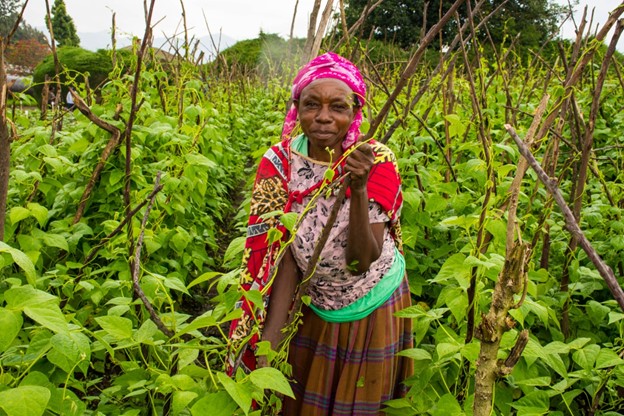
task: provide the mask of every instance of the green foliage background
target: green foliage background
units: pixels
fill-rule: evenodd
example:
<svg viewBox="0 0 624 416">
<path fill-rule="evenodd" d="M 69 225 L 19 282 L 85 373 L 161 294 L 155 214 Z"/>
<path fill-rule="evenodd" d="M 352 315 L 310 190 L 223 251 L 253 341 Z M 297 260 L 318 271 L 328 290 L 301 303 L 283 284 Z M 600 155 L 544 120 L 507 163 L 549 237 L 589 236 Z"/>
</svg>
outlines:
<svg viewBox="0 0 624 416">
<path fill-rule="evenodd" d="M 133 290 L 129 263 L 131 242 L 138 236 L 145 207 L 131 220 L 132 230 L 106 239 L 125 217 L 123 201 L 125 154 L 122 146 L 108 160 L 80 222 L 71 223 L 85 186 L 110 136 L 78 112 L 64 114 L 62 130 L 53 129 L 54 117 L 38 122 L 38 113 L 18 111 L 13 120 L 19 135 L 13 140 L 7 233 L 0 249 L 0 415 L 197 415 L 268 414 L 280 405 L 276 393 L 291 394 L 285 376 L 274 368 L 228 378 L 223 372 L 229 321 L 239 316 L 233 305 L 240 297 L 237 278 L 250 190 L 256 164 L 269 145 L 279 140 L 290 78 L 298 57 L 268 53 L 259 71 L 194 66 L 181 60 L 165 66 L 156 60 L 140 75 L 139 108 L 131 137 L 131 206 L 136 206 L 150 194 L 159 171 L 163 186 L 148 216 L 140 268 L 140 286 L 166 326 L 176 334 L 170 339 L 157 328 Z M 556 74 L 562 77 L 566 68 L 538 63 L 527 65 L 512 52 L 500 65 L 486 59 L 474 66 L 486 120 L 484 127 L 490 138 L 494 181 L 488 177 L 484 149 L 477 136 L 478 122 L 473 113 L 465 66 L 452 67 L 453 88 L 437 76 L 389 144 L 398 157 L 405 198 L 402 220 L 408 275 L 415 305 L 401 314 L 414 322 L 416 347 L 403 353 L 413 358 L 417 369 L 407 397 L 388 403 L 388 414 L 471 414 L 474 369 L 480 341 L 465 342 L 468 281 L 473 270 L 478 274 L 477 313 L 488 310 L 495 278 L 502 268 L 505 250 L 505 219 L 501 211 L 519 156 L 503 126 L 511 121 L 523 136 L 544 90 L 552 94 L 551 104 L 564 93 Z M 520 329 L 530 329 L 530 341 L 514 371 L 496 384 L 495 414 L 581 414 L 596 405 L 597 414 L 615 414 L 623 405 L 624 374 L 623 347 L 624 316 L 583 252 L 576 252 L 570 265 L 572 283 L 567 294 L 558 289 L 568 237 L 560 214 L 530 171 L 522 189 L 519 216 L 522 239 L 537 242 L 530 265 L 526 302 L 511 313 L 517 324 L 502 340 L 501 359 L 509 352 Z M 622 280 L 624 251 L 624 192 L 622 83 L 613 69 L 606 84 L 595 136 L 594 175 L 589 178 L 580 224 L 591 241 Z M 101 88 L 101 102 L 90 105 L 94 114 L 122 129 L 129 116 L 133 66 L 132 60 L 111 67 Z M 360 49 L 357 61 L 371 78 L 368 115 L 373 117 L 386 98 L 383 86 L 395 83 L 400 69 L 392 59 L 379 59 L 377 72 L 368 63 Z M 567 196 L 574 183 L 574 161 L 579 157 L 571 122 L 564 130 L 558 173 L 561 188 Z M 486 228 L 492 240 L 483 254 L 475 250 L 478 220 L 487 186 L 496 190 L 486 209 Z M 600 54 L 575 93 L 582 113 L 587 114 Z M 548 224 L 551 245 L 548 267 L 540 267 L 543 223 Z M 416 89 L 411 88 L 400 97 L 399 103 L 377 135 L 381 138 Z M 561 310 L 569 299 L 572 332 L 567 339 L 560 329 Z M 87 96 L 74 67 L 68 64 L 63 80 Z M 426 79 L 433 69 L 424 64 L 414 78 L 415 85 Z M 536 153 L 540 158 L 553 138 L 549 135 Z M 441 154 L 450 151 L 454 178 Z M 251 410 L 252 399 L 258 402 L 262 410 Z"/>
</svg>

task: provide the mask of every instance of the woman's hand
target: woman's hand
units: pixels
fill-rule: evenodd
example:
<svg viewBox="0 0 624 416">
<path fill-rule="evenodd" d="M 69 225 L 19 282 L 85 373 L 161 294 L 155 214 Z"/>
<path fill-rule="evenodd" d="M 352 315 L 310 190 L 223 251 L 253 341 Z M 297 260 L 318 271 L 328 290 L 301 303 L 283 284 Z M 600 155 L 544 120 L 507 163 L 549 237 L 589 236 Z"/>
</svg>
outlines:
<svg viewBox="0 0 624 416">
<path fill-rule="evenodd" d="M 352 191 L 360 191 L 366 189 L 369 174 L 374 162 L 374 156 L 372 148 L 368 143 L 360 143 L 346 159 L 345 170 L 350 173 L 350 186 Z"/>
</svg>

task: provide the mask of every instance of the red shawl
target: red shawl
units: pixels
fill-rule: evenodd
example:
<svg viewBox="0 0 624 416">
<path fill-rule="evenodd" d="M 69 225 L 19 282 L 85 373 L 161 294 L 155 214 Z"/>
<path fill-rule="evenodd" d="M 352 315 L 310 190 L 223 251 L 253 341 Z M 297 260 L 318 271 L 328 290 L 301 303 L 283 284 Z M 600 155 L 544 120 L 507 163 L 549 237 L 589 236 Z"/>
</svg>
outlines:
<svg viewBox="0 0 624 416">
<path fill-rule="evenodd" d="M 290 138 L 270 148 L 263 157 L 259 165 L 252 193 L 250 215 L 243 258 L 243 269 L 241 273 L 241 286 L 244 291 L 255 290 L 263 290 L 270 280 L 280 247 L 287 237 L 287 231 L 276 216 L 266 219 L 260 218 L 265 214 L 277 211 L 288 212 L 293 201 L 301 202 L 302 198 L 320 187 L 321 182 L 302 194 L 288 191 L 290 151 Z M 401 249 L 399 218 L 402 201 L 401 184 L 395 157 L 391 150 L 381 143 L 371 140 L 369 143 L 373 149 L 375 159 L 369 175 L 367 186 L 368 197 L 379 204 L 389 217 L 392 234 L 397 244 Z M 229 374 L 237 366 L 237 360 L 247 370 L 255 369 L 256 361 L 254 352 L 264 320 L 264 311 L 260 311 L 244 296 L 238 305 L 243 309 L 242 318 L 232 322 L 230 330 L 231 352 L 243 347 L 243 352 L 229 355 L 226 367 Z M 272 230 L 279 230 L 282 236 L 269 245 Z M 336 179 L 340 176 L 344 162 L 335 168 L 337 172 Z M 266 307 L 271 290 L 269 286 L 264 301 Z M 347 199 L 351 190 L 347 190 Z"/>
</svg>

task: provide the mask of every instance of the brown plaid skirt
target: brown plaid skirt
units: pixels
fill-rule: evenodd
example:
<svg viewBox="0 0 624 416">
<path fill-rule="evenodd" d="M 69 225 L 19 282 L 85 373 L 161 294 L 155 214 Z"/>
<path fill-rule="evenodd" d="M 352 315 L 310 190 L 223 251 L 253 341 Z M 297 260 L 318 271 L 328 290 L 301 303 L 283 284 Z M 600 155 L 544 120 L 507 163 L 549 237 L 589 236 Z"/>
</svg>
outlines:
<svg viewBox="0 0 624 416">
<path fill-rule="evenodd" d="M 413 374 L 413 363 L 409 358 L 397 356 L 397 352 L 414 347 L 411 320 L 394 317 L 394 313 L 411 305 L 410 293 L 406 278 L 387 301 L 367 317 L 357 321 L 342 323 L 327 323 L 308 308 L 304 308 L 303 323 L 290 345 L 289 361 L 293 369 L 292 387 L 297 400 L 287 398 L 284 403 L 283 416 L 349 416 L 383 415 L 383 401 L 401 397 L 406 393 L 402 381 Z"/>
</svg>

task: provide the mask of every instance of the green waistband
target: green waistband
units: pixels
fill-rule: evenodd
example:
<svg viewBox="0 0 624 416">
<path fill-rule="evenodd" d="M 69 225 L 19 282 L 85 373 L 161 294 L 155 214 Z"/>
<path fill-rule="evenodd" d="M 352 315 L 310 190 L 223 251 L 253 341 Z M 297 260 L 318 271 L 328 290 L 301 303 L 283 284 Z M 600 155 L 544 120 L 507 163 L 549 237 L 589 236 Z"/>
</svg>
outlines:
<svg viewBox="0 0 624 416">
<path fill-rule="evenodd" d="M 401 283 L 405 273 L 405 261 L 403 256 L 395 247 L 395 256 L 392 264 L 389 270 L 375 286 L 365 295 L 351 304 L 343 308 L 336 310 L 328 310 L 320 309 L 311 304 L 310 307 L 319 317 L 328 322 L 338 323 L 355 321 L 363 318 L 367 316 L 388 300 Z"/>
</svg>

